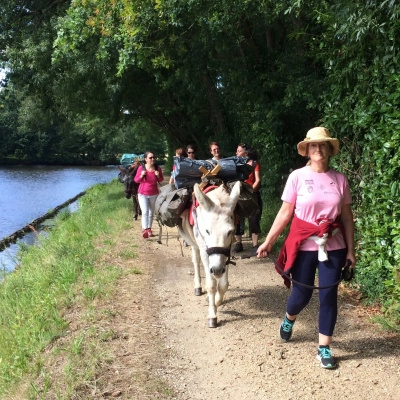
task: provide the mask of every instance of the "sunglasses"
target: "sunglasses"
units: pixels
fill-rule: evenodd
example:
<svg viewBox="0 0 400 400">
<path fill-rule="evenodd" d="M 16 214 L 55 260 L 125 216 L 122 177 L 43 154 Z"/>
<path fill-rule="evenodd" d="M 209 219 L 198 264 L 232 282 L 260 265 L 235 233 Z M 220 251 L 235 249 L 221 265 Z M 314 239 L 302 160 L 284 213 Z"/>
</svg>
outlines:
<svg viewBox="0 0 400 400">
<path fill-rule="evenodd" d="M 187 152 L 187 154 L 194 154 L 194 152 Z"/>
<path fill-rule="evenodd" d="M 220 149 L 218 148 L 214 149 L 212 149 L 213 153 L 215 151 L 220 151 Z"/>
<path fill-rule="evenodd" d="M 148 157 L 148 159 L 155 159 L 155 157 Z"/>
</svg>

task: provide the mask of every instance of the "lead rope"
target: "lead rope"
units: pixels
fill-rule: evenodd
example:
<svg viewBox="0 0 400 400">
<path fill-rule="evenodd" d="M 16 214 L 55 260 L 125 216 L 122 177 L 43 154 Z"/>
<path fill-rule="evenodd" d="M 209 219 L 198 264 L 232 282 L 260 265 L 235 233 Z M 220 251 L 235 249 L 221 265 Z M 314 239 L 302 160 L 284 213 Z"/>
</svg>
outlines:
<svg viewBox="0 0 400 400">
<path fill-rule="evenodd" d="M 224 265 L 230 265 L 228 264 L 236 265 L 236 263 L 232 261 L 231 260 L 231 246 L 227 247 L 229 248 L 217 247 L 215 247 L 207 248 L 206 251 L 209 256 L 213 254 L 221 254 L 226 256 L 227 258 L 226 264 Z"/>
<path fill-rule="evenodd" d="M 334 283 L 330 285 L 324 286 L 311 286 L 295 280 L 288 275 L 289 271 L 285 272 L 280 268 L 278 264 L 276 259 L 271 255 L 267 255 L 267 256 L 273 263 L 280 273 L 280 274 L 290 280 L 291 282 L 306 288 L 311 289 L 325 289 L 337 286 L 345 279 L 347 282 L 347 280 L 351 280 L 352 276 L 353 269 L 350 269 L 351 273 L 351 277 L 348 279 L 345 274 L 346 274 L 346 267 L 348 270 L 351 264 L 351 261 L 349 260 L 346 261 L 346 264 L 341 274 L 341 276 L 339 280 Z"/>
<path fill-rule="evenodd" d="M 349 260 L 346 261 L 346 265 L 342 268 L 341 278 L 333 284 L 325 286 L 314 286 L 308 285 L 293 279 L 289 275 L 289 271 L 285 272 L 281 269 L 277 263 L 277 261 L 272 255 L 268 254 L 267 256 L 273 263 L 276 268 L 279 272 L 281 276 L 283 276 L 292 282 L 306 288 L 311 289 L 325 289 L 339 285 L 343 281 L 349 281 L 353 278 L 354 274 L 354 269 L 349 268 L 352 262 Z M 240 259 L 246 259 L 256 257 L 256 255 L 249 255 L 240 257 Z"/>
</svg>

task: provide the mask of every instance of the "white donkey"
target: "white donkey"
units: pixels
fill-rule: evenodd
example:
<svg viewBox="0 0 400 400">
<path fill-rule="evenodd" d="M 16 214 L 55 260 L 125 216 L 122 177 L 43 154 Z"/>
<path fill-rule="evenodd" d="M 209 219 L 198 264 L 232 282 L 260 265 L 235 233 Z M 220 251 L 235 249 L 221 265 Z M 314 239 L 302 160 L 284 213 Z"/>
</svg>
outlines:
<svg viewBox="0 0 400 400">
<path fill-rule="evenodd" d="M 232 239 L 235 229 L 234 211 L 238 200 L 242 182 L 238 181 L 229 193 L 226 187 L 222 185 L 206 194 L 201 191 L 198 184 L 194 184 L 194 193 L 198 203 L 195 207 L 181 213 L 182 223 L 179 227 L 180 236 L 192 247 L 192 261 L 194 265 L 194 277 L 195 295 L 202 295 L 200 271 L 200 258 L 204 267 L 206 279 L 206 288 L 208 296 L 208 327 L 213 328 L 217 327 L 217 308 L 222 302 L 229 285 L 228 278 L 228 268 Z M 193 217 L 193 227 L 190 222 L 190 212 Z"/>
</svg>

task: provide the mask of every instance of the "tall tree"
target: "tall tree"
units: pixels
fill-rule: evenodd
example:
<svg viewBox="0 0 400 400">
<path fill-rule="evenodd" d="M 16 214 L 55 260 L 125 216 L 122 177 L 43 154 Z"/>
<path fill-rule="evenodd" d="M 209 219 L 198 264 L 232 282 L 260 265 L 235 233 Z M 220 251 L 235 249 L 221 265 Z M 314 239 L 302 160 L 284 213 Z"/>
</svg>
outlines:
<svg viewBox="0 0 400 400">
<path fill-rule="evenodd" d="M 241 1 L 233 3 L 227 0 L 217 3 L 210 1 L 197 2 L 181 1 L 120 1 L 112 2 L 104 1 L 76 1 L 72 3 L 67 15 L 58 20 L 58 31 L 53 58 L 56 66 L 69 69 L 68 79 L 86 82 L 84 93 L 77 84 L 71 83 L 77 98 L 73 102 L 86 110 L 93 104 L 91 94 L 100 99 L 95 90 L 90 93 L 86 86 L 94 83 L 93 90 L 97 85 L 90 74 L 98 76 L 114 106 L 117 115 L 123 110 L 133 118 L 144 117 L 164 131 L 170 144 L 181 145 L 189 142 L 197 144 L 201 156 L 208 156 L 208 141 L 220 140 L 225 153 L 233 153 L 238 141 L 251 141 L 264 153 L 275 151 L 286 156 L 275 159 L 269 180 L 274 179 L 295 162 L 294 144 L 314 122 L 317 117 L 314 104 L 310 106 L 309 99 L 315 97 L 323 77 L 311 61 L 304 41 L 295 42 L 287 38 L 302 26 L 307 24 L 306 15 L 298 20 L 287 14 L 272 1 Z"/>
</svg>

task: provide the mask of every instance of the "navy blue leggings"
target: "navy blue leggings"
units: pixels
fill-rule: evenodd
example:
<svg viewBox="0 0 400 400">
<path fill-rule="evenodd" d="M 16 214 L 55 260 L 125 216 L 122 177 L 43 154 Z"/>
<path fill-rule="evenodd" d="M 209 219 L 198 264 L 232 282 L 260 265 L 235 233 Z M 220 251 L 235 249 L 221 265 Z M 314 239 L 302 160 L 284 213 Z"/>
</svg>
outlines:
<svg viewBox="0 0 400 400">
<path fill-rule="evenodd" d="M 328 258 L 330 259 L 325 262 L 318 262 L 318 251 L 299 251 L 294 264 L 290 271 L 293 279 L 307 285 L 313 286 L 315 278 L 316 270 L 318 267 L 318 275 L 319 281 L 318 286 L 327 286 L 335 282 L 340 279 L 341 270 L 344 265 L 347 252 L 346 248 L 338 250 L 328 251 Z M 319 290 L 319 297 L 320 305 L 318 322 L 319 324 L 319 333 L 332 337 L 337 318 L 337 308 L 338 286 L 337 286 Z M 313 289 L 306 288 L 293 282 L 293 288 L 288 300 L 286 311 L 288 315 L 298 315 L 307 305 L 312 297 Z"/>
</svg>

